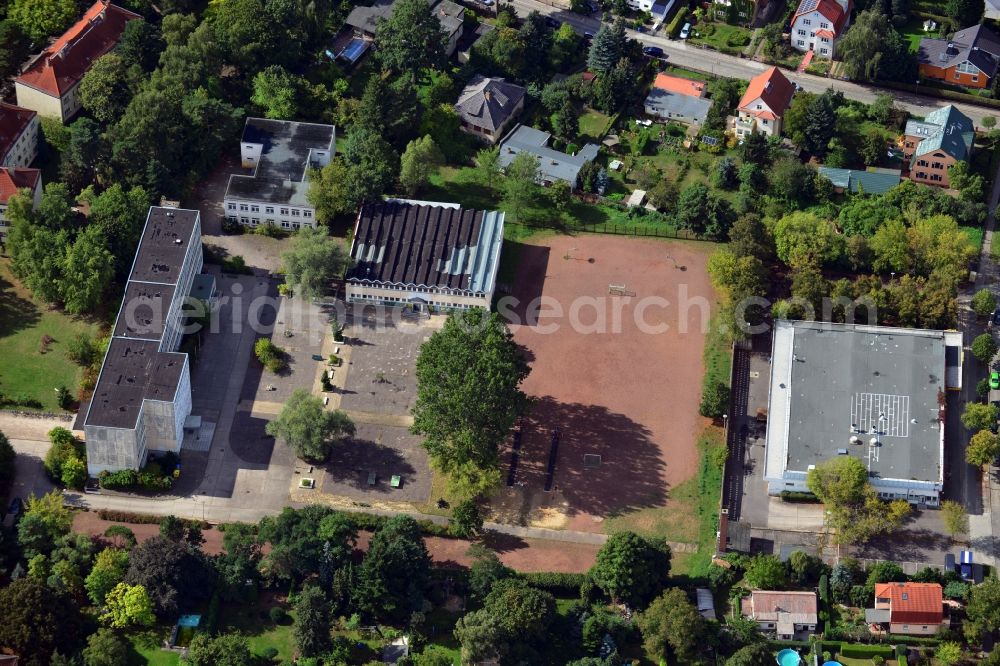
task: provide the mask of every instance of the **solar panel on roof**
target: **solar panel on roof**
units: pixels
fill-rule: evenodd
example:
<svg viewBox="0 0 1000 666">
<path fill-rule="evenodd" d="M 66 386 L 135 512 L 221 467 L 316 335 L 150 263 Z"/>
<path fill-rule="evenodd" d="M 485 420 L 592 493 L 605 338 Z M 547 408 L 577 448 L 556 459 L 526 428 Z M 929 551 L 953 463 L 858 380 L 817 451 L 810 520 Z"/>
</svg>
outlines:
<svg viewBox="0 0 1000 666">
<path fill-rule="evenodd" d="M 797 13 L 802 13 L 809 12 L 815 10 L 818 6 L 820 0 L 802 0 L 799 6 Z"/>
</svg>

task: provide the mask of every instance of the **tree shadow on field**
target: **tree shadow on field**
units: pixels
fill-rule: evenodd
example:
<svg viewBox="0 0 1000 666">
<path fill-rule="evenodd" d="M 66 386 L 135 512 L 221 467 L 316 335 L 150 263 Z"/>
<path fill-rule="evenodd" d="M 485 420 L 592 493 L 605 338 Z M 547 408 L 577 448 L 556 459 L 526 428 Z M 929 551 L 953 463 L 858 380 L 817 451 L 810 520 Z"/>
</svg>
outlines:
<svg viewBox="0 0 1000 666">
<path fill-rule="evenodd" d="M 3 277 L 0 277 L 0 338 L 11 335 L 19 331 L 36 325 L 40 319 L 39 309 L 29 300 L 18 295 L 14 289 L 14 285 Z"/>
<path fill-rule="evenodd" d="M 560 402 L 548 395 L 534 401 L 523 421 L 523 439 L 518 478 L 531 487 L 540 489 L 544 485 L 554 431 L 559 430 L 559 441 L 553 480 L 553 490 L 559 492 L 568 505 L 567 512 L 570 517 L 576 514 L 607 516 L 649 507 L 661 506 L 667 501 L 668 487 L 664 479 L 668 463 L 646 427 L 623 414 L 613 412 L 602 406 Z M 591 467 L 584 464 L 585 456 L 600 456 L 600 463 L 593 465 L 597 458 L 590 458 Z M 510 459 L 507 451 L 503 459 Z"/>
<path fill-rule="evenodd" d="M 947 551 L 952 545 L 952 541 L 947 535 L 924 528 L 903 528 L 893 533 L 890 538 L 881 538 L 877 537 L 866 544 L 857 548 L 855 554 L 858 557 L 873 559 L 922 562 L 927 561 L 928 552 L 939 551 Z"/>
<path fill-rule="evenodd" d="M 483 545 L 499 554 L 523 549 L 528 547 L 527 542 L 519 536 L 496 532 L 486 531 L 482 538 Z"/>
<path fill-rule="evenodd" d="M 509 246 L 516 258 L 516 273 L 513 277 L 512 293 L 501 295 L 496 301 L 496 310 L 509 325 L 537 325 L 538 307 L 531 307 L 542 295 L 551 252 L 551 248 L 544 246 L 508 242 L 505 243 L 505 251 Z"/>
</svg>

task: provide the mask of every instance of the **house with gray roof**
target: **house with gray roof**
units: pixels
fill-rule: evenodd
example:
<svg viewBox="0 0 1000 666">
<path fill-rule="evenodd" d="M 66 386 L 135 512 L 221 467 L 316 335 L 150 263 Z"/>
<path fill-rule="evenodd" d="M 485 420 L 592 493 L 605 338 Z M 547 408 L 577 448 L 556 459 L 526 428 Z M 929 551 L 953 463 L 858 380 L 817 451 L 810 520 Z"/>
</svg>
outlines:
<svg viewBox="0 0 1000 666">
<path fill-rule="evenodd" d="M 499 160 L 502 168 L 507 168 L 519 152 L 526 152 L 535 156 L 539 163 L 539 182 L 544 186 L 560 180 L 566 181 L 575 189 L 578 184 L 579 173 L 585 164 L 595 159 L 600 151 L 597 145 L 588 143 L 574 154 L 568 154 L 551 148 L 548 144 L 551 137 L 549 133 L 524 125 L 518 125 L 501 141 Z"/>
<path fill-rule="evenodd" d="M 364 35 L 374 38 L 377 33 L 378 21 L 392 17 L 397 0 L 377 0 L 370 6 L 360 6 L 354 7 L 345 21 L 345 25 Z M 448 37 L 446 52 L 449 57 L 453 54 L 461 37 L 464 24 L 464 9 L 459 5 L 451 0 L 428 0 L 440 22 L 443 30 Z"/>
<path fill-rule="evenodd" d="M 462 130 L 475 136 L 479 137 L 492 144 L 497 142 L 506 130 L 508 126 L 523 110 L 526 93 L 525 88 L 506 81 L 502 78 L 486 77 L 477 74 L 465 87 L 459 97 L 455 107 L 460 118 Z"/>
<path fill-rule="evenodd" d="M 246 169 L 252 169 L 251 174 L 232 174 L 230 178 L 224 200 L 225 217 L 244 226 L 253 227 L 269 225 L 291 230 L 317 226 L 315 208 L 307 199 L 309 185 L 307 174 L 310 168 L 321 168 L 329 163 L 335 153 L 335 127 L 328 125 L 251 117 L 247 119 L 241 140 L 241 165 Z"/>
<path fill-rule="evenodd" d="M 871 168 L 867 170 L 848 169 L 819 166 L 818 173 L 832 182 L 835 190 L 839 193 L 845 192 L 871 194 L 883 194 L 899 184 L 901 180 L 901 170 L 894 169 Z"/>
<path fill-rule="evenodd" d="M 990 86 L 1000 64 L 1000 36 L 984 25 L 978 24 L 953 33 L 950 39 L 932 38 L 923 38 L 920 43 L 917 54 L 919 74 L 922 78 L 936 79 L 949 84 L 968 88 L 985 89 Z"/>
<path fill-rule="evenodd" d="M 929 113 L 924 120 L 911 120 L 907 122 L 901 142 L 904 155 L 904 161 L 908 167 L 908 176 L 912 181 L 948 188 L 950 184 L 948 173 L 948 169 L 958 161 L 968 161 L 971 155 L 974 139 L 974 123 L 951 104 Z"/>
<path fill-rule="evenodd" d="M 700 125 L 704 123 L 713 102 L 707 99 L 683 94 L 653 86 L 645 99 L 644 110 L 646 114 L 666 121 L 674 121 L 683 123 Z"/>
</svg>

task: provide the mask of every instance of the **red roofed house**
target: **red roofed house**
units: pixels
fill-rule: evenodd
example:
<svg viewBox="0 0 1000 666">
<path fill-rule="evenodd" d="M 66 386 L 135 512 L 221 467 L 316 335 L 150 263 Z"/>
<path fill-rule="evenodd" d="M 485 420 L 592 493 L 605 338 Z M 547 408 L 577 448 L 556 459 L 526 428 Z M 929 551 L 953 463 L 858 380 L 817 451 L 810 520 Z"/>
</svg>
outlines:
<svg viewBox="0 0 1000 666">
<path fill-rule="evenodd" d="M 80 109 L 78 86 L 83 77 L 96 60 L 110 51 L 116 46 L 128 21 L 142 17 L 112 4 L 107 0 L 98 0 L 84 15 L 81 19 L 33 60 L 15 81 L 17 100 L 20 106 L 36 111 L 42 116 L 59 118 L 63 123 Z"/>
<path fill-rule="evenodd" d="M 21 189 L 27 189 L 31 191 L 33 200 L 33 207 L 37 208 L 40 202 L 42 191 L 42 184 L 41 171 L 37 169 L 23 168 L 1 167 L 0 172 L 0 244 L 4 243 L 8 230 L 5 215 L 9 199 Z"/>
<path fill-rule="evenodd" d="M 9 104 L 0 102 L 0 167 L 28 167 L 37 156 L 38 148 L 39 122 L 38 116 L 34 111 Z"/>
<path fill-rule="evenodd" d="M 852 0 L 801 0 L 791 21 L 790 40 L 792 46 L 801 52 L 813 51 L 816 57 L 831 59 L 835 56 L 835 44 L 843 35 L 849 25 L 852 8 Z"/>
<path fill-rule="evenodd" d="M 790 106 L 795 90 L 793 85 L 777 67 L 772 67 L 751 80 L 747 89 L 738 106 L 738 116 L 735 123 L 735 129 L 738 137 L 743 137 L 755 131 L 771 136 L 780 136 L 784 111 Z"/>
<path fill-rule="evenodd" d="M 816 631 L 818 624 L 818 609 L 816 593 L 811 591 L 770 591 L 756 590 L 741 600 L 741 610 L 743 615 L 757 622 L 760 631 L 776 636 L 779 640 L 805 640 Z"/>
<path fill-rule="evenodd" d="M 866 621 L 871 625 L 873 631 L 883 631 L 887 628 L 889 633 L 911 635 L 935 635 L 944 622 L 942 587 L 936 583 L 908 583 L 887 583 L 875 585 L 875 608 L 866 610 Z"/>
</svg>

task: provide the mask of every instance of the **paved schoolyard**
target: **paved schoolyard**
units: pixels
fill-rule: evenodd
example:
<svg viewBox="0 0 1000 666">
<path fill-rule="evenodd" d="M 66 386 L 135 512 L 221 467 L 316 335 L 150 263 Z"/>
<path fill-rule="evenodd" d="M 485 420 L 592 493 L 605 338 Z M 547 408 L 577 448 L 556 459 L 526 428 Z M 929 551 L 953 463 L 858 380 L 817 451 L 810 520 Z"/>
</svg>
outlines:
<svg viewBox="0 0 1000 666">
<path fill-rule="evenodd" d="M 707 422 L 698 415 L 705 331 L 714 298 L 705 268 L 709 252 L 696 244 L 593 235 L 551 237 L 518 247 L 520 262 L 514 294 L 519 300 L 508 310 L 519 323 L 512 325 L 515 341 L 526 348 L 533 369 L 522 388 L 535 400 L 526 419 L 514 497 L 497 511 L 500 518 L 518 520 L 507 511 L 521 511 L 520 518 L 541 526 L 600 531 L 602 518 L 641 508 L 666 506 L 669 489 L 694 476 L 698 463 L 697 438 Z M 557 430 L 559 438 L 552 493 L 543 491 L 551 444 Z M 584 466 L 584 455 L 600 455 L 599 467 Z M 538 298 L 544 299 L 541 316 L 527 304 Z M 624 295 L 613 294 L 610 285 L 624 286 Z M 555 332 L 546 332 L 551 323 L 559 327 Z M 559 308 L 562 317 L 550 316 Z"/>
<path fill-rule="evenodd" d="M 355 437 L 336 446 L 324 467 L 325 472 L 319 489 L 324 493 L 349 497 L 353 499 L 424 503 L 430 496 L 431 487 L 427 453 L 421 444 L 421 438 L 410 434 L 407 428 L 374 424 L 358 423 Z M 400 488 L 391 488 L 390 481 L 394 474 L 403 478 Z M 375 486 L 368 486 L 369 475 L 373 471 L 376 475 Z"/>
</svg>

